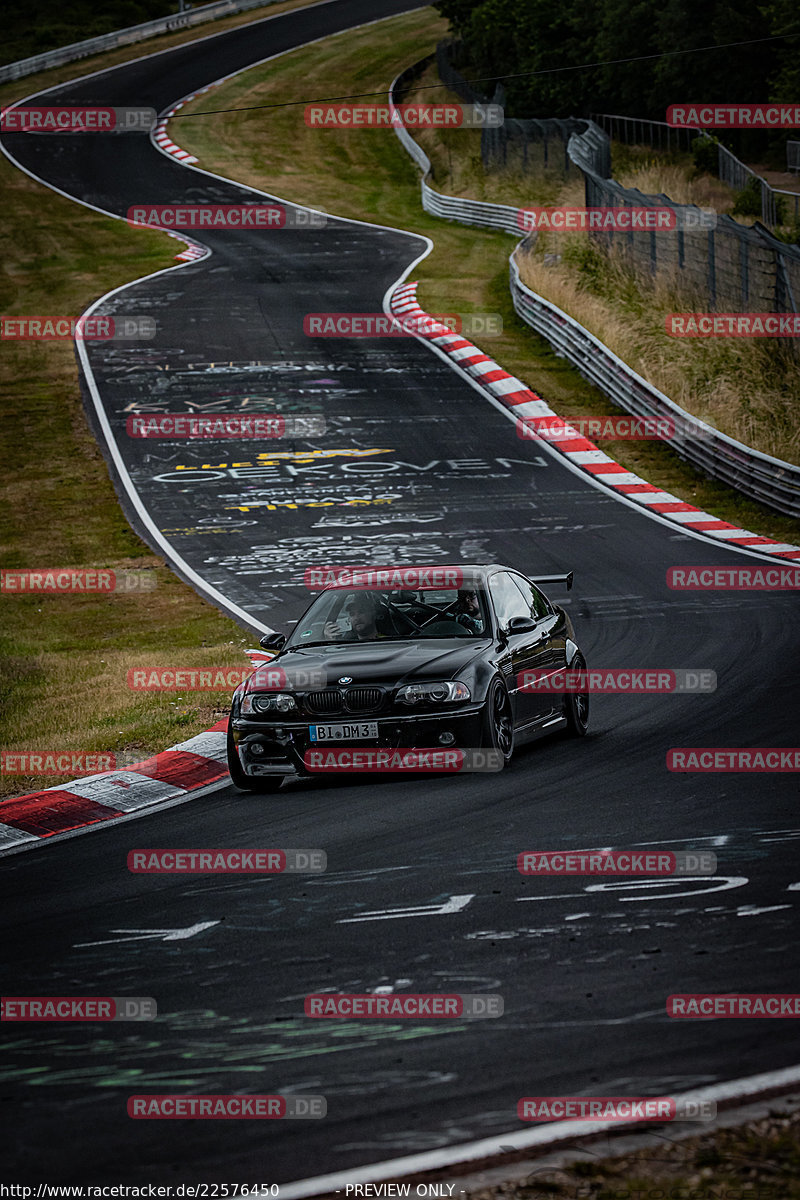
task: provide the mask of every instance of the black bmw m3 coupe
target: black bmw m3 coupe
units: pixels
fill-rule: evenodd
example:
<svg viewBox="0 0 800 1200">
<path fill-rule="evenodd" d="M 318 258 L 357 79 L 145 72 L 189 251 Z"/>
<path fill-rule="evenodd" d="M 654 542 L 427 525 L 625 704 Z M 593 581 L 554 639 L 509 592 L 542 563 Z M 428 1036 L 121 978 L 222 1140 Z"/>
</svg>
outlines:
<svg viewBox="0 0 800 1200">
<path fill-rule="evenodd" d="M 253 673 L 234 693 L 228 730 L 228 764 L 233 783 L 242 790 L 274 793 L 286 779 L 310 778 L 324 771 L 498 770 L 509 764 L 516 746 L 560 729 L 582 737 L 588 724 L 588 694 L 547 686 L 550 678 L 587 669 L 568 616 L 541 588 L 572 585 L 572 574 L 529 577 L 501 565 L 458 565 L 453 567 L 337 569 L 332 583 L 318 593 L 289 635 L 270 633 L 260 643 L 276 656 Z"/>
</svg>

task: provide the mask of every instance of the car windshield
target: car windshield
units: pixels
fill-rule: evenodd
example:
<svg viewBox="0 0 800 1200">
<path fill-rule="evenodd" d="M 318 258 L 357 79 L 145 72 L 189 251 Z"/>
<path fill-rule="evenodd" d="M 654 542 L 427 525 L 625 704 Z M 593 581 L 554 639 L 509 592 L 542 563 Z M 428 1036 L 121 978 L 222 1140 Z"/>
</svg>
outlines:
<svg viewBox="0 0 800 1200">
<path fill-rule="evenodd" d="M 481 588 L 469 587 L 464 589 L 378 590 L 330 589 L 321 594 L 298 623 L 288 640 L 287 647 L 298 648 L 307 645 L 322 645 L 360 641 L 433 639 L 438 638 L 476 638 L 488 635 L 489 628 L 486 596 Z"/>
</svg>

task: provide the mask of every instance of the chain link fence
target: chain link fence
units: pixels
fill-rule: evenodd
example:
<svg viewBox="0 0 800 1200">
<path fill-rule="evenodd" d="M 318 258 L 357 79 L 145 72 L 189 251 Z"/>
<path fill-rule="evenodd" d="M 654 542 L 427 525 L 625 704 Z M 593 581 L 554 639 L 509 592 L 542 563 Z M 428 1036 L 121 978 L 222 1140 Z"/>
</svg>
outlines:
<svg viewBox="0 0 800 1200">
<path fill-rule="evenodd" d="M 785 223 L 787 219 L 800 219 L 800 194 L 783 189 L 774 188 L 764 179 L 743 163 L 726 147 L 716 141 L 718 157 L 717 176 L 738 192 L 749 186 L 756 187 L 760 194 L 761 220 L 767 226 L 774 227 Z M 692 150 L 692 142 L 699 137 L 714 140 L 708 132 L 698 127 L 674 128 L 662 122 L 605 114 L 593 113 L 591 117 L 611 138 L 626 144 L 647 145 L 660 150 Z M 788 147 L 800 144 L 787 142 Z"/>
<path fill-rule="evenodd" d="M 589 235 L 618 250 L 634 270 L 649 272 L 681 293 L 707 305 L 708 311 L 796 313 L 800 293 L 800 247 L 781 242 L 762 223 L 745 226 L 725 215 L 718 215 L 713 228 L 688 228 L 690 207 L 678 205 L 665 195 L 647 195 L 602 176 L 606 153 L 596 151 L 597 126 L 593 125 L 586 135 L 574 135 L 568 148 L 584 173 L 587 206 L 669 207 L 678 213 L 678 228 L 658 231 L 602 232 Z"/>
<path fill-rule="evenodd" d="M 482 130 L 481 158 L 486 172 L 505 167 L 510 160 L 524 164 L 531 176 L 545 169 L 558 171 L 565 180 L 575 168 L 583 175 L 587 207 L 668 207 L 676 213 L 676 229 L 609 231 L 592 230 L 588 237 L 619 254 L 633 271 L 646 273 L 713 312 L 797 312 L 800 295 L 800 247 L 781 242 L 761 222 L 749 228 L 722 214 L 712 224 L 699 207 L 679 205 L 664 194 L 648 195 L 620 184 L 611 177 L 610 136 L 596 121 L 572 118 L 565 120 L 528 120 L 506 119 L 501 127 Z M 503 89 L 498 86 L 491 101 L 475 90 L 457 69 L 460 45 L 450 40 L 438 44 L 436 58 L 440 79 L 468 103 L 504 103 Z M 606 122 L 629 122 L 621 128 L 626 137 L 666 138 L 667 125 L 600 114 Z M 730 158 L 748 173 L 748 169 L 720 146 L 720 162 L 727 170 Z M 674 130 L 670 133 L 693 137 L 703 134 L 701 130 Z"/>
<path fill-rule="evenodd" d="M 520 169 L 524 172 L 540 176 L 547 172 L 563 180 L 579 176 L 579 170 L 570 158 L 567 148 L 570 137 L 575 133 L 585 131 L 588 122 L 580 119 L 516 119 L 505 116 L 502 126 L 483 128 L 481 139 L 481 156 L 484 169 L 488 172 L 504 169 Z M 498 84 L 491 99 L 479 92 L 461 75 L 456 66 L 460 45 L 452 40 L 437 44 L 436 58 L 437 68 L 441 80 L 465 102 L 484 105 L 490 103 L 505 107 L 506 97 L 504 88 Z"/>
</svg>

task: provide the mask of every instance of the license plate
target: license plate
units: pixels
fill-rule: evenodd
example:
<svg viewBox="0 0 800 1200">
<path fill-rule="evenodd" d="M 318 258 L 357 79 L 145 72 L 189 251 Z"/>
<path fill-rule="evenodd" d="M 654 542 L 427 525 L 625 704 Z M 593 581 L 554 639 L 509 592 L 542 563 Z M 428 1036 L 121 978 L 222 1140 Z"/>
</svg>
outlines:
<svg viewBox="0 0 800 1200">
<path fill-rule="evenodd" d="M 378 734 L 378 722 L 356 722 L 344 724 L 323 724 L 311 725 L 309 729 L 310 741 L 315 742 L 371 740 L 377 740 Z"/>
</svg>

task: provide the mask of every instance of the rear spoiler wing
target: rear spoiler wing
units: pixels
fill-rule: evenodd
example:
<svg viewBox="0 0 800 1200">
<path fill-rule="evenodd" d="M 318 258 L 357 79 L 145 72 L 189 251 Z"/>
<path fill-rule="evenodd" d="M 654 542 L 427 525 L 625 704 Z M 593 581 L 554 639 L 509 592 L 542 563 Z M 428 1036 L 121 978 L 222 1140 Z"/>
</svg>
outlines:
<svg viewBox="0 0 800 1200">
<path fill-rule="evenodd" d="M 541 575 L 532 577 L 534 583 L 544 586 L 555 585 L 562 585 L 566 587 L 566 590 L 571 590 L 573 582 L 574 571 L 571 571 L 565 574 Z"/>
</svg>

